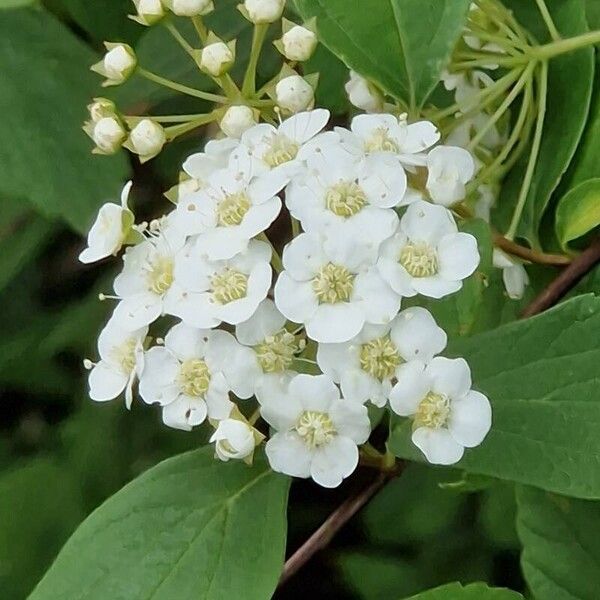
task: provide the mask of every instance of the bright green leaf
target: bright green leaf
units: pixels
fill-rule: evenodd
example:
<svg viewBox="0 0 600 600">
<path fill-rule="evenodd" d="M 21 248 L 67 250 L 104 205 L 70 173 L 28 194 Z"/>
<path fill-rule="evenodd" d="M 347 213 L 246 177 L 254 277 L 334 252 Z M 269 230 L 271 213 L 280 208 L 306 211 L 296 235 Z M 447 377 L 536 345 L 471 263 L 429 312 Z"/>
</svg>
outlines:
<svg viewBox="0 0 600 600">
<path fill-rule="evenodd" d="M 526 580 L 536 600 L 597 600 L 600 587 L 600 539 L 597 532 L 600 522 L 600 503 L 573 499 L 548 493 L 534 488 L 520 487 L 517 494 L 518 510 L 517 528 L 523 546 L 522 567 Z"/>
<path fill-rule="evenodd" d="M 95 158 L 90 155 L 92 145 L 80 128 L 86 114 L 86 105 L 97 90 L 98 78 L 87 70 L 95 58 L 92 51 L 51 15 L 43 11 L 25 9 L 4 13 L 0 21 L 0 70 L 2 77 L 0 88 L 0 137 L 4 141 L 0 146 L 0 195 L 29 201 L 46 217 L 63 218 L 80 231 L 87 229 L 100 203 L 108 198 L 116 197 L 128 172 L 124 156 Z"/>
<path fill-rule="evenodd" d="M 391 95 L 401 99 L 414 108 L 421 107 L 439 81 L 440 74 L 448 62 L 452 51 L 463 29 L 470 1 L 466 0 L 364 0 L 359 7 L 349 5 L 347 0 L 296 0 L 296 5 L 304 18 L 316 16 L 320 39 L 332 52 L 338 56 L 351 68 L 374 82 Z"/>
<path fill-rule="evenodd" d="M 489 396 L 493 409 L 492 429 L 480 447 L 467 451 L 457 466 L 467 471 L 533 485 L 552 491 L 582 498 L 600 498 L 600 439 L 596 426 L 600 419 L 600 398 L 597 391 L 597 383 L 600 376 L 600 347 L 597 340 L 600 327 L 600 298 L 587 295 L 565 302 L 537 317 L 512 323 L 491 331 L 455 341 L 449 346 L 448 355 L 465 357 L 471 366 L 474 387 Z M 404 420 L 395 428 L 390 441 L 392 450 L 400 457 L 422 459 L 410 440 L 411 429 L 409 420 Z"/>
<path fill-rule="evenodd" d="M 257 459 L 252 469 L 241 463 L 223 463 L 214 459 L 212 446 L 207 447 L 164 461 L 135 480 L 107 501 L 84 522 L 67 543 L 51 568 L 31 596 L 31 600 L 84 597 L 89 600 L 148 598 L 170 600 L 230 600 L 236 598 L 247 600 L 263 600 L 272 596 L 283 565 L 286 535 L 286 503 L 289 479 L 270 471 L 263 459 Z"/>
<path fill-rule="evenodd" d="M 563 248 L 567 250 L 568 243 L 588 233 L 600 224 L 600 177 L 583 182 L 565 194 L 558 203 L 556 214 L 556 234 Z"/>
<path fill-rule="evenodd" d="M 452 583 L 410 597 L 408 600 L 516 600 L 523 599 L 522 595 L 514 591 L 503 588 L 492 588 L 483 583 L 474 583 L 464 586 L 459 583 Z"/>
</svg>

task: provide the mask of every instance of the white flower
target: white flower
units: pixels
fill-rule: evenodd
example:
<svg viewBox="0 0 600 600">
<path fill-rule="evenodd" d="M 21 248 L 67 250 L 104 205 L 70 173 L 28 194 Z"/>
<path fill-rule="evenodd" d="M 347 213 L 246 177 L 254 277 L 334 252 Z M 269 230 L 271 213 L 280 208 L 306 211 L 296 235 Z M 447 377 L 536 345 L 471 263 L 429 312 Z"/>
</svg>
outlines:
<svg viewBox="0 0 600 600">
<path fill-rule="evenodd" d="M 226 462 L 232 459 L 250 462 L 255 448 L 265 437 L 246 422 L 236 419 L 230 418 L 220 421 L 214 433 L 209 440 L 211 443 L 215 442 L 215 452 L 217 457 L 222 461 Z"/>
<path fill-rule="evenodd" d="M 84 129 L 96 146 L 94 153 L 110 155 L 117 152 L 127 137 L 127 133 L 118 117 L 114 116 L 99 118 L 99 121 L 86 123 Z"/>
<path fill-rule="evenodd" d="M 398 312 L 401 298 L 387 285 L 374 266 L 377 249 L 375 244 L 360 243 L 351 237 L 333 235 L 326 237 L 316 233 L 303 233 L 286 246 L 283 253 L 283 263 L 285 270 L 280 274 L 275 287 L 275 305 L 291 321 L 305 324 L 307 336 L 318 342 L 329 343 L 345 342 L 357 335 L 366 323 L 383 324 L 390 322 Z"/>
<path fill-rule="evenodd" d="M 245 105 L 233 105 L 228 108 L 221 120 L 219 124 L 222 131 L 228 136 L 234 138 L 240 138 L 243 133 L 251 127 L 257 124 L 254 112 L 251 108 Z"/>
<path fill-rule="evenodd" d="M 494 80 L 489 75 L 482 71 L 478 70 L 473 70 L 466 73 L 451 73 L 447 71 L 443 72 L 441 76 L 445 88 L 449 91 L 455 90 L 455 99 L 460 109 L 464 114 L 477 108 L 476 98 L 482 89 L 494 84 Z"/>
<path fill-rule="evenodd" d="M 329 488 L 336 487 L 356 469 L 359 455 L 357 445 L 365 442 L 371 432 L 366 406 L 340 398 L 339 390 L 326 375 L 314 376 L 299 374 L 292 379 L 285 394 L 261 407 L 261 414 L 277 431 L 266 444 L 266 453 L 273 470 L 297 477 L 312 478 L 316 483 Z"/>
<path fill-rule="evenodd" d="M 476 239 L 470 234 L 458 231 L 456 224 L 450 212 L 443 207 L 418 200 L 410 205 L 400 222 L 400 230 L 396 235 L 382 243 L 378 268 L 383 277 L 398 294 L 409 297 L 419 293 L 429 297 L 440 298 L 461 289 L 463 280 L 474 272 L 480 262 Z"/>
<path fill-rule="evenodd" d="M 509 298 L 514 299 L 522 299 L 526 287 L 529 283 L 529 278 L 523 264 L 513 259 L 507 254 L 498 248 L 494 248 L 493 253 L 493 263 L 495 267 L 502 269 L 502 273 L 504 285 Z"/>
<path fill-rule="evenodd" d="M 208 179 L 211 174 L 219 169 L 225 168 L 233 151 L 237 148 L 239 144 L 238 140 L 227 138 L 217 140 L 212 140 L 207 143 L 203 152 L 194 153 L 187 158 L 183 164 L 183 170 L 193 179 L 197 182 L 197 190 L 206 187 Z"/>
<path fill-rule="evenodd" d="M 164 128 L 158 123 L 148 118 L 141 120 L 131 131 L 128 139 L 124 146 L 139 156 L 141 162 L 145 162 L 159 154 L 167 140 Z"/>
<path fill-rule="evenodd" d="M 214 172 L 209 178 L 207 187 L 186 197 L 178 203 L 176 221 L 181 230 L 187 235 L 200 234 L 198 245 L 209 260 L 228 259 L 245 250 L 250 240 L 269 227 L 281 211 L 281 201 L 276 195 L 286 181 L 269 172 L 260 178 L 252 178 L 248 174 L 237 172 L 231 169 L 225 169 Z"/>
<path fill-rule="evenodd" d="M 379 114 L 377 115 L 359 115 L 353 118 L 350 131 L 339 127 L 334 129 L 341 137 L 343 145 L 347 150 L 361 157 L 373 154 L 386 153 L 394 156 L 405 166 L 424 166 L 426 162 L 426 151 L 440 139 L 440 134 L 434 124 L 428 121 L 421 121 L 408 124 L 406 116 L 402 115 L 398 118 L 390 114 Z"/>
<path fill-rule="evenodd" d="M 436 356 L 426 367 L 421 363 L 416 362 L 412 363 L 395 385 L 390 394 L 390 403 L 393 411 L 402 416 L 409 416 L 414 419 L 412 441 L 423 453 L 430 463 L 447 465 L 457 463 L 463 456 L 465 447 L 470 448 L 479 445 L 483 440 L 491 427 L 491 408 L 488 399 L 482 394 L 471 389 L 471 376 L 469 367 L 463 359 L 448 359 Z"/>
<path fill-rule="evenodd" d="M 341 384 L 342 394 L 346 399 L 363 403 L 368 400 L 377 406 L 384 406 L 387 401 L 394 381 L 402 379 L 403 373 L 412 361 L 427 363 L 445 348 L 447 336 L 427 310 L 420 307 L 412 307 L 402 311 L 389 325 L 366 325 L 358 336 L 343 344 L 318 344 L 317 361 L 321 370 L 336 382 Z"/>
<path fill-rule="evenodd" d="M 244 0 L 244 7 L 250 21 L 255 24 L 272 23 L 278 20 L 282 15 L 285 4 L 285 0 Z"/>
<path fill-rule="evenodd" d="M 105 42 L 107 52 L 102 60 L 91 67 L 92 70 L 107 78 L 103 85 L 106 86 L 120 85 L 130 77 L 137 65 L 137 59 L 134 51 L 129 45 L 118 43 Z"/>
<path fill-rule="evenodd" d="M 477 192 L 478 196 L 474 205 L 474 212 L 475 216 L 484 220 L 489 223 L 491 210 L 497 199 L 499 192 L 499 186 L 491 184 L 482 184 L 477 187 Z"/>
<path fill-rule="evenodd" d="M 125 242 L 134 222 L 134 216 L 127 204 L 129 194 L 133 183 L 129 180 L 121 192 L 121 204 L 106 203 L 100 208 L 96 219 L 87 236 L 88 247 L 80 253 L 79 260 L 83 263 L 91 263 L 117 253 Z"/>
<path fill-rule="evenodd" d="M 227 72 L 234 62 L 234 54 L 228 45 L 221 41 L 219 41 L 208 45 L 203 48 L 201 54 L 200 66 L 204 71 L 217 78 Z"/>
<path fill-rule="evenodd" d="M 486 133 L 478 144 L 478 146 L 492 152 L 497 150 L 505 143 L 507 136 L 505 131 L 501 133 L 496 123 L 490 126 L 490 115 L 480 111 L 469 117 L 463 117 L 447 136 L 445 140 L 447 145 L 466 148 L 478 132 L 484 128 L 487 128 Z"/>
<path fill-rule="evenodd" d="M 266 296 L 271 284 L 272 270 L 270 265 L 271 249 L 266 243 L 255 240 L 251 240 L 246 250 L 228 260 L 210 261 L 205 255 L 202 244 L 192 238 L 177 257 L 175 266 L 176 292 L 169 299 L 169 313 L 179 317 L 190 326 L 206 328 L 216 327 L 223 321 L 230 324 L 237 324 L 249 319 Z"/>
<path fill-rule="evenodd" d="M 296 336 L 285 329 L 286 319 L 277 309 L 271 299 L 265 299 L 259 306 L 251 318 L 237 325 L 235 331 L 237 339 L 240 343 L 253 349 L 257 366 L 254 387 L 254 392 L 259 402 L 263 402 L 267 398 L 275 398 L 285 390 L 293 374 L 291 369 L 295 355 L 303 348 L 303 344 L 297 340 Z"/>
<path fill-rule="evenodd" d="M 164 16 L 165 11 L 161 0 L 133 0 L 137 13 L 137 15 L 131 17 L 132 19 L 141 24 L 147 26 L 151 26 L 160 20 Z"/>
<path fill-rule="evenodd" d="M 309 59 L 313 53 L 317 45 L 317 37 L 314 32 L 300 25 L 295 25 L 282 35 L 281 41 L 284 55 L 288 60 L 295 61 L 305 61 Z"/>
<path fill-rule="evenodd" d="M 451 146 L 438 146 L 429 152 L 427 159 L 428 176 L 426 186 L 431 198 L 435 203 L 445 206 L 450 206 L 464 199 L 466 192 L 465 185 L 474 177 L 475 165 L 472 155 L 463 148 Z"/>
<path fill-rule="evenodd" d="M 188 430 L 204 421 L 207 416 L 212 419 L 227 419 L 235 406 L 228 397 L 231 390 L 237 396 L 244 399 L 251 397 L 253 389 L 246 379 L 246 371 L 253 366 L 252 352 L 236 342 L 232 335 L 224 331 L 196 329 L 181 323 L 172 328 L 165 337 L 164 346 L 155 346 L 146 352 L 144 368 L 140 378 L 140 395 L 147 404 L 160 404 L 163 408 L 163 420 L 166 425 L 180 429 Z"/>
<path fill-rule="evenodd" d="M 114 102 L 105 98 L 94 98 L 93 102 L 87 106 L 91 120 L 94 124 L 106 117 L 114 117 L 116 114 L 116 106 Z"/>
<path fill-rule="evenodd" d="M 126 329 L 134 330 L 151 323 L 167 311 L 167 303 L 174 293 L 172 286 L 174 279 L 175 255 L 184 245 L 184 237 L 180 235 L 172 228 L 165 226 L 156 236 L 127 249 L 123 257 L 124 267 L 121 273 L 114 279 L 114 292 L 121 300 L 114 312 L 115 319 L 119 320 Z"/>
<path fill-rule="evenodd" d="M 213 10 L 214 5 L 212 0 L 163 0 L 173 13 L 179 16 L 193 17 L 207 14 Z"/>
<path fill-rule="evenodd" d="M 282 108 L 292 113 L 297 113 L 312 108 L 314 104 L 314 89 L 304 78 L 297 74 L 288 76 L 279 81 L 275 88 L 275 93 L 277 104 Z"/>
<path fill-rule="evenodd" d="M 112 317 L 99 335 L 98 346 L 100 361 L 93 366 L 89 375 L 90 399 L 97 401 L 107 401 L 115 398 L 125 391 L 126 407 L 130 407 L 133 399 L 132 388 L 135 379 L 143 368 L 143 343 L 146 337 L 148 328 L 144 327 L 133 331 L 122 328 L 118 320 Z"/>
<path fill-rule="evenodd" d="M 323 151 L 307 154 L 308 172 L 302 177 L 291 181 L 286 190 L 286 204 L 292 215 L 300 221 L 305 231 L 319 230 L 325 227 L 335 227 L 337 234 L 362 237 L 378 244 L 393 234 L 397 228 L 398 218 L 395 212 L 389 209 L 402 204 L 406 189 L 406 174 L 395 160 L 384 155 L 369 157 L 361 161 L 338 146 L 332 146 Z"/>
<path fill-rule="evenodd" d="M 382 93 L 364 78 L 354 71 L 350 70 L 350 79 L 345 85 L 345 89 L 352 105 L 365 111 L 371 113 L 381 112 L 384 107 L 384 99 Z"/>
<path fill-rule="evenodd" d="M 240 145 L 232 152 L 231 159 L 241 166 L 245 161 L 250 164 L 240 170 L 258 175 L 271 170 L 283 171 L 286 175 L 291 176 L 302 169 L 302 159 L 307 152 L 322 144 L 333 143 L 339 139 L 331 132 L 316 136 L 326 125 L 331 114 L 323 108 L 299 113 L 283 121 L 277 128 L 272 125 L 265 123 L 258 124 L 246 131 L 242 136 Z"/>
</svg>

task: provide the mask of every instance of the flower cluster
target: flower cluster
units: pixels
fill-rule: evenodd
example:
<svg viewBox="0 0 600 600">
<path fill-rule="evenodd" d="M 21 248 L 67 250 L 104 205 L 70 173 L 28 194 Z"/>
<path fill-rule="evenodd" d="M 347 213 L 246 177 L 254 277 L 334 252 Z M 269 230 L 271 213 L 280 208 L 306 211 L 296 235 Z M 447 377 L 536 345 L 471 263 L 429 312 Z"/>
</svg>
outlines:
<svg viewBox="0 0 600 600">
<path fill-rule="evenodd" d="M 99 339 L 100 362 L 88 363 L 91 398 L 103 402 L 124 392 L 129 406 L 136 380 L 142 401 L 160 406 L 166 426 L 187 430 L 208 421 L 214 428 L 215 453 L 221 460 L 250 459 L 257 445 L 267 438 L 265 451 L 273 469 L 298 477 L 311 477 L 322 486 L 335 487 L 357 467 L 360 451 L 372 432 L 367 406 L 388 407 L 395 415 L 413 420 L 413 441 L 431 463 L 450 464 L 459 460 L 465 449 L 481 444 L 491 425 L 491 409 L 486 397 L 471 389 L 470 372 L 465 360 L 442 358 L 447 336 L 426 309 L 415 305 L 401 310 L 401 299 L 417 297 L 441 298 L 458 291 L 480 262 L 475 237 L 459 231 L 449 206 L 462 199 L 475 168 L 470 154 L 462 148 L 441 145 L 437 128 L 428 121 L 409 123 L 405 115 L 379 114 L 355 116 L 349 128 L 326 129 L 330 113 L 320 109 L 299 112 L 276 125 L 263 122 L 249 127 L 239 136 L 210 141 L 202 152 L 190 156 L 182 166 L 190 179 L 179 187 L 175 209 L 154 222 L 135 225 L 124 191 L 122 203 L 103 206 L 80 259 L 88 262 L 116 253 L 126 244 L 121 272 L 114 281 L 115 310 Z M 287 236 L 286 219 L 292 236 L 280 255 L 266 230 Z M 152 329 L 172 326 L 162 339 Z M 259 431 L 261 417 L 272 429 Z"/>
</svg>

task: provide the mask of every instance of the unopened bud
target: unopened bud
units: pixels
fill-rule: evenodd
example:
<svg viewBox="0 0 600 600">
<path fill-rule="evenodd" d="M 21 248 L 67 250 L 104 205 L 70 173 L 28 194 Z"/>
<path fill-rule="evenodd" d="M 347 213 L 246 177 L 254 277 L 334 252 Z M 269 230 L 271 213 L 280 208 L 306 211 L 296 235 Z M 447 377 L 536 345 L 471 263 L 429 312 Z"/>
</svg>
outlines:
<svg viewBox="0 0 600 600">
<path fill-rule="evenodd" d="M 228 71 L 234 62 L 234 54 L 231 48 L 223 42 L 219 41 L 206 46 L 202 51 L 200 65 L 203 70 L 215 77 L 219 77 Z"/>
<path fill-rule="evenodd" d="M 227 461 L 231 459 L 248 459 L 252 455 L 257 444 L 259 444 L 263 436 L 247 423 L 236 419 L 229 418 L 219 422 L 217 429 L 209 441 L 215 443 L 215 451 L 218 458 L 223 461 Z"/>
<path fill-rule="evenodd" d="M 114 117 L 105 117 L 90 125 L 84 128 L 95 144 L 97 153 L 106 154 L 113 154 L 117 152 L 127 137 L 126 131 L 118 118 Z"/>
<path fill-rule="evenodd" d="M 107 52 L 102 60 L 91 67 L 92 70 L 104 76 L 107 80 L 102 84 L 106 86 L 120 85 L 129 78 L 135 69 L 137 64 L 136 56 L 132 48 L 125 44 L 118 44 L 105 42 Z"/>
<path fill-rule="evenodd" d="M 214 9 L 213 0 L 169 0 L 164 2 L 171 10 L 175 15 L 189 17 L 206 15 Z"/>
<path fill-rule="evenodd" d="M 288 60 L 295 61 L 306 61 L 311 57 L 317 45 L 317 37 L 314 32 L 300 25 L 295 25 L 281 37 L 281 41 L 284 55 Z"/>
<path fill-rule="evenodd" d="M 278 20 L 282 15 L 285 4 L 285 0 L 244 0 L 243 8 L 248 19 L 255 24 L 272 23 Z"/>
<path fill-rule="evenodd" d="M 384 104 L 384 99 L 382 94 L 364 78 L 353 71 L 350 71 L 350 79 L 345 85 L 345 89 L 352 105 L 367 112 L 379 112 L 383 110 Z"/>
<path fill-rule="evenodd" d="M 133 0 L 138 15 L 131 16 L 132 19 L 141 24 L 146 26 L 150 26 L 156 23 L 166 14 L 161 0 Z"/>
<path fill-rule="evenodd" d="M 114 102 L 105 98 L 95 98 L 93 102 L 87 106 L 92 122 L 96 123 L 103 118 L 108 117 L 114 117 L 116 113 L 116 107 Z"/>
<path fill-rule="evenodd" d="M 296 113 L 311 108 L 314 103 L 314 91 L 312 87 L 304 78 L 299 75 L 291 75 L 281 80 L 276 86 L 275 91 L 277 104 L 282 108 L 292 113 Z"/>
<path fill-rule="evenodd" d="M 159 124 L 151 119 L 142 119 L 131 131 L 128 140 L 125 145 L 131 151 L 139 155 L 141 161 L 144 162 L 151 159 L 159 153 L 166 142 L 166 136 L 164 128 Z"/>
<path fill-rule="evenodd" d="M 250 107 L 243 105 L 237 105 L 229 107 L 220 122 L 220 128 L 226 135 L 232 138 L 240 138 L 243 133 L 257 122 L 253 111 Z"/>
</svg>

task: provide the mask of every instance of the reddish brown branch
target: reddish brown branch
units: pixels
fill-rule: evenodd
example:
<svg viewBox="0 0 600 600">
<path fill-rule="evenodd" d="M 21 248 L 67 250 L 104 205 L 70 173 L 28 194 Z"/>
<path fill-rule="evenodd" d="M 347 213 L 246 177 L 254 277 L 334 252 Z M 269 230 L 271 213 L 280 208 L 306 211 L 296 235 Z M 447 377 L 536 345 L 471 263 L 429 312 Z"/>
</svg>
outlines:
<svg viewBox="0 0 600 600">
<path fill-rule="evenodd" d="M 319 551 L 326 547 L 341 528 L 393 477 L 400 473 L 401 465 L 393 470 L 379 472 L 375 479 L 365 487 L 344 501 L 290 558 L 286 561 L 282 575 L 279 582 L 279 586 L 283 585 Z"/>
<path fill-rule="evenodd" d="M 529 317 L 540 313 L 554 305 L 586 274 L 597 264 L 600 262 L 600 236 L 583 252 L 572 261 L 522 312 L 522 317 Z"/>
<path fill-rule="evenodd" d="M 572 262 L 568 256 L 559 254 L 550 254 L 539 252 L 516 243 L 508 239 L 497 232 L 492 231 L 494 244 L 506 252 L 513 255 L 534 263 L 552 265 L 565 266 Z"/>
</svg>

